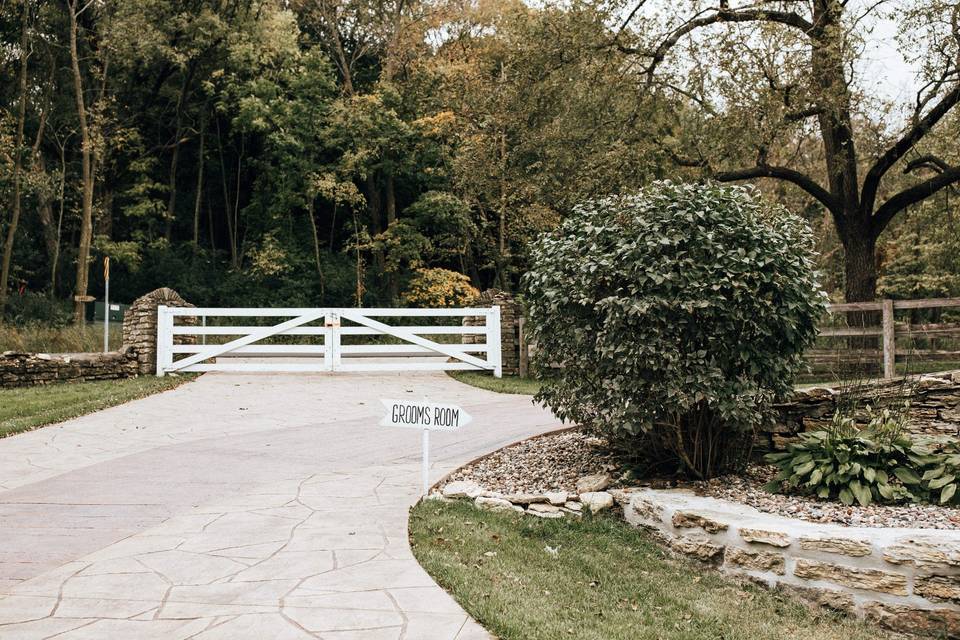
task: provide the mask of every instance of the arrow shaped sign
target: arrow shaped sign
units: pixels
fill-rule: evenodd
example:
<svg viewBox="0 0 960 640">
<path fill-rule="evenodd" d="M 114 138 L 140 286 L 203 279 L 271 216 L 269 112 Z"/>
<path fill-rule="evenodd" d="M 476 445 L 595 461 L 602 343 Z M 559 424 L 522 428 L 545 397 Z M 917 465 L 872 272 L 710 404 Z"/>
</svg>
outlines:
<svg viewBox="0 0 960 640">
<path fill-rule="evenodd" d="M 406 400 L 396 400 L 380 399 L 386 409 L 386 414 L 379 424 L 383 426 L 387 426 L 442 431 L 455 431 L 472 421 L 472 417 L 458 405 L 424 402 L 413 402 Z"/>
</svg>

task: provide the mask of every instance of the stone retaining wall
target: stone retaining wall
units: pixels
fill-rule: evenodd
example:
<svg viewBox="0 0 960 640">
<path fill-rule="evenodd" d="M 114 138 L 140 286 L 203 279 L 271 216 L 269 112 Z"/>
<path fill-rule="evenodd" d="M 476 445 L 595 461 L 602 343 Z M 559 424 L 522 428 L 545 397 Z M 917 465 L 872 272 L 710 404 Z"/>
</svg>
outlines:
<svg viewBox="0 0 960 640">
<path fill-rule="evenodd" d="M 911 404 L 909 430 L 915 434 L 934 436 L 960 437 L 960 370 L 921 376 L 914 384 L 905 387 L 899 380 L 872 383 L 857 392 L 874 405 L 892 404 L 901 405 L 908 394 Z M 776 423 L 759 434 L 758 448 L 764 451 L 781 450 L 800 433 L 819 429 L 829 424 L 844 391 L 823 387 L 797 390 L 789 401 L 775 406 L 780 416 Z"/>
<path fill-rule="evenodd" d="M 0 387 L 7 388 L 40 385 L 66 381 L 82 381 L 115 379 L 138 376 L 137 354 L 134 348 L 124 347 L 118 351 L 106 353 L 47 354 L 8 351 L 0 354 Z"/>
<path fill-rule="evenodd" d="M 719 568 L 722 572 L 784 591 L 810 602 L 866 619 L 894 631 L 924 635 L 957 637 L 960 633 L 960 530 L 856 528 L 807 522 L 764 513 L 747 506 L 697 495 L 685 490 L 634 489 L 617 495 L 629 523 L 648 530 L 673 552 Z"/>
</svg>

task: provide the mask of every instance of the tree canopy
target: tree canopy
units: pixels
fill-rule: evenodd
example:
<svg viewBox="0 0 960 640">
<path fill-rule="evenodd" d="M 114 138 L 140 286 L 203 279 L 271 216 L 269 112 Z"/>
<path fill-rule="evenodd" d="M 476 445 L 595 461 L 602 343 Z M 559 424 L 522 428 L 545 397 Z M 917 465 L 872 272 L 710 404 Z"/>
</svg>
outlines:
<svg viewBox="0 0 960 640">
<path fill-rule="evenodd" d="M 27 295 L 63 304 L 78 296 L 102 296 L 102 272 L 91 265 L 111 256 L 113 296 L 128 300 L 156 286 L 173 286 L 190 300 L 213 305 L 340 305 L 401 304 L 412 280 L 428 268 L 463 273 L 472 287 L 514 289 L 528 266 L 528 248 L 538 235 L 554 228 L 581 202 L 636 190 L 656 179 L 758 180 L 767 195 L 804 215 L 816 228 L 827 286 L 859 300 L 881 291 L 946 291 L 960 280 L 948 235 L 931 233 L 931 220 L 951 210 L 951 187 L 960 177 L 956 147 L 959 89 L 957 5 L 947 0 L 869 3 L 813 0 L 767 2 L 612 0 L 528 4 L 515 0 L 58 0 L 0 0 L 0 238 L 0 306 L 13 318 Z M 883 16 L 900 21 L 902 49 L 918 69 L 920 93 L 911 104 L 896 104 L 875 93 L 859 74 L 865 26 Z M 937 286 L 905 285 L 905 275 L 946 269 Z"/>
</svg>

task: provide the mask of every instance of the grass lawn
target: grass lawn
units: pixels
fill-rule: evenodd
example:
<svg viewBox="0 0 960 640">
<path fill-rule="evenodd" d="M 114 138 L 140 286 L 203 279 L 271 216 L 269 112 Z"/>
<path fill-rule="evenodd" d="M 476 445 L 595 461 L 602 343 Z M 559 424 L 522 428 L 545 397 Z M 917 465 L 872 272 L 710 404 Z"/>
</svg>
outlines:
<svg viewBox="0 0 960 640">
<path fill-rule="evenodd" d="M 532 395 L 538 392 L 540 388 L 540 381 L 532 378 L 522 378 L 515 376 L 505 376 L 501 378 L 496 378 L 488 373 L 476 371 L 451 371 L 447 374 L 461 382 L 472 386 L 499 393 Z"/>
<path fill-rule="evenodd" d="M 87 323 L 82 326 L 74 325 L 55 327 L 33 324 L 19 327 L 11 324 L 0 325 L 0 352 L 8 350 L 31 352 L 59 353 L 82 352 L 100 352 L 103 348 L 103 323 Z M 111 322 L 109 329 L 109 341 L 111 350 L 119 348 L 122 341 L 122 322 Z"/>
<path fill-rule="evenodd" d="M 83 415 L 173 388 L 193 378 L 193 376 L 143 376 L 136 378 L 89 382 L 67 383 L 22 388 L 0 389 L 0 438 Z"/>
<path fill-rule="evenodd" d="M 897 637 L 858 622 L 812 611 L 755 586 L 741 586 L 689 561 L 669 558 L 647 535 L 614 518 L 586 518 L 583 522 L 548 520 L 479 511 L 469 504 L 425 501 L 413 509 L 409 525 L 414 554 L 427 571 L 480 623 L 502 640 L 554 640 L 561 638 L 600 640 L 877 640 Z"/>
</svg>

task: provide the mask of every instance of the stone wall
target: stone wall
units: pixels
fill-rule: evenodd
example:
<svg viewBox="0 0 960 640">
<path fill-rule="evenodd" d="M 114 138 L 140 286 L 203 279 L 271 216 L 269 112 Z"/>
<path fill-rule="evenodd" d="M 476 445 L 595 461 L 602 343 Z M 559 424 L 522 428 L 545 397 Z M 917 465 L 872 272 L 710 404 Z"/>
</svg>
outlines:
<svg viewBox="0 0 960 640">
<path fill-rule="evenodd" d="M 523 312 L 522 306 L 510 293 L 494 289 L 490 289 L 483 292 L 473 306 L 482 307 L 500 306 L 501 315 L 501 354 L 503 375 L 515 375 L 519 374 L 520 354 L 519 325 Z M 482 317 L 468 316 L 463 319 L 463 326 L 483 326 Z M 485 341 L 482 337 L 465 335 L 463 343 L 470 344 Z"/>
<path fill-rule="evenodd" d="M 684 490 L 636 489 L 617 496 L 629 523 L 647 530 L 672 551 L 719 568 L 724 573 L 781 590 L 812 603 L 866 619 L 894 631 L 922 635 L 956 637 L 960 634 L 960 530 L 855 528 L 801 521 L 761 512 L 747 506 L 696 495 Z"/>
<path fill-rule="evenodd" d="M 170 307 L 190 307 L 195 306 L 186 302 L 176 291 L 164 287 L 148 293 L 134 301 L 124 315 L 123 330 L 123 344 L 131 346 L 136 350 L 138 362 L 138 371 L 142 374 L 151 374 L 156 372 L 157 340 L 157 307 L 163 305 Z M 192 336 L 178 336 L 178 343 L 186 343 L 196 339 Z M 184 317 L 179 324 L 189 325 L 195 323 L 195 318 Z"/>
<path fill-rule="evenodd" d="M 118 351 L 105 353 L 48 354 L 40 353 L 28 353 L 9 351 L 0 354 L 0 387 L 9 388 L 49 384 L 54 382 L 104 380 L 131 377 L 136 377 L 138 373 L 138 361 L 135 349 L 125 346 Z"/>
<path fill-rule="evenodd" d="M 933 436 L 960 437 L 960 370 L 921 376 L 913 383 L 905 385 L 899 380 L 871 383 L 857 391 L 875 407 L 887 404 L 902 406 L 904 400 L 909 399 L 911 404 L 908 429 L 914 434 Z M 797 390 L 790 400 L 775 407 L 780 415 L 776 423 L 759 434 L 758 449 L 763 450 L 781 450 L 801 432 L 820 429 L 829 424 L 839 403 L 843 401 L 845 391 L 824 387 Z M 864 412 L 860 411 L 858 417 L 864 419 Z"/>
</svg>

